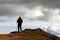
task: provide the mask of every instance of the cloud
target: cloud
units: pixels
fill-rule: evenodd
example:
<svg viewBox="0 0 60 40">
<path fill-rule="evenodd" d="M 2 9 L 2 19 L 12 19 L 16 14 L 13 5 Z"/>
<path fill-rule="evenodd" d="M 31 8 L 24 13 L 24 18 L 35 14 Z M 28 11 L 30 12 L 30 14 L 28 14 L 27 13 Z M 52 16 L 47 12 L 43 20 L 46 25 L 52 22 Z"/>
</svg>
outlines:
<svg viewBox="0 0 60 40">
<path fill-rule="evenodd" d="M 30 6 L 28 5 L 32 6 L 37 5 L 35 4 L 39 5 L 42 5 L 43 7 L 56 8 L 60 8 L 60 0 L 0 0 L 0 4 L 25 4 L 26 6 Z M 32 4 L 33 4 L 34 5 L 32 5 Z"/>
<path fill-rule="evenodd" d="M 60 36 L 60 27 L 59 29 L 60 25 L 60 24 L 55 22 L 53 24 L 52 22 L 52 26 L 51 24 L 46 30 L 47 32 L 57 36 Z"/>
<path fill-rule="evenodd" d="M 0 10 L 1 8 L 0 12 L 0 16 L 4 16 L 11 17 L 20 16 L 24 18 L 30 19 L 41 20 L 47 21 L 50 20 L 50 19 L 53 15 L 54 13 L 55 15 L 56 9 L 42 8 L 44 7 L 38 6 L 32 9 L 30 9 L 27 7 L 23 5 L 14 5 L 6 4 L 2 4 L 4 5 L 0 5 Z M 43 14 L 43 16 L 40 16 L 40 14 Z M 58 9 L 58 11 L 59 11 L 59 10 Z M 36 14 L 36 12 L 37 12 L 37 13 Z M 36 15 L 37 15 L 37 16 L 36 17 Z"/>
<path fill-rule="evenodd" d="M 48 7 L 48 8 L 60 8 L 60 0 L 22 0 L 20 1 L 21 4 L 28 4 L 29 7 L 29 4 L 32 4 L 30 6 L 33 4 L 34 5 L 36 6 L 35 4 L 39 5 L 44 7 Z M 34 3 L 35 3 L 35 4 Z"/>
<path fill-rule="evenodd" d="M 47 21 L 47 20 L 50 20 L 51 17 L 53 16 L 54 13 L 53 13 L 54 11 L 53 10 L 56 8 L 59 8 L 59 6 L 60 4 L 59 4 L 60 3 L 60 0 L 58 0 L 56 1 L 56 0 L 0 0 L 0 16 L 15 17 L 15 16 L 20 16 L 24 18 L 28 18 L 28 19 L 37 19 L 37 20 L 44 20 L 45 21 L 46 20 Z M 31 14 L 34 14 L 35 12 L 34 12 L 34 9 L 36 11 L 38 10 L 41 11 L 44 14 L 44 16 L 37 16 L 35 15 L 36 17 L 34 18 L 34 15 L 31 16 Z M 53 8 L 54 8 L 54 9 Z M 52 11 L 51 10 L 52 10 Z M 33 11 L 33 12 L 32 12 Z M 53 11 L 53 12 L 52 11 Z M 27 16 L 26 16 L 27 15 Z"/>
<path fill-rule="evenodd" d="M 49 8 L 60 8 L 60 0 L 0 0 L 0 4 L 7 4 L 20 5 L 24 5 L 30 8 L 36 7 L 37 6 L 41 6 Z"/>
<path fill-rule="evenodd" d="M 17 8 L 15 8 L 18 7 L 18 6 L 15 5 L 3 4 L 3 5 L 0 5 L 0 16 L 8 16 L 9 17 L 10 16 L 11 17 L 11 16 L 14 17 L 14 16 L 19 16 L 21 14 L 22 17 L 22 13 L 24 15 L 23 13 L 24 13 L 19 5 L 20 9 Z M 20 11 L 18 12 L 18 11 Z M 17 9 L 18 9 L 18 10 Z M 21 9 L 21 10 L 20 10 Z"/>
</svg>

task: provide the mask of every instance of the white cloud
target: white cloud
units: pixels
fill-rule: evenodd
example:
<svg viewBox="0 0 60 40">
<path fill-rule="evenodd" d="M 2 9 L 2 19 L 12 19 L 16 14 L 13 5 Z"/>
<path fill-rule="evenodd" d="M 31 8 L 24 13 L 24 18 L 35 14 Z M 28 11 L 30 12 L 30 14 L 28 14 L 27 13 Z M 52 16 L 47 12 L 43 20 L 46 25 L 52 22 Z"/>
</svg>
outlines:
<svg viewBox="0 0 60 40">
<path fill-rule="evenodd" d="M 4 22 L 0 22 L 0 27 L 16 27 L 17 23 L 16 25 L 16 22 L 11 21 L 8 21 Z"/>
</svg>

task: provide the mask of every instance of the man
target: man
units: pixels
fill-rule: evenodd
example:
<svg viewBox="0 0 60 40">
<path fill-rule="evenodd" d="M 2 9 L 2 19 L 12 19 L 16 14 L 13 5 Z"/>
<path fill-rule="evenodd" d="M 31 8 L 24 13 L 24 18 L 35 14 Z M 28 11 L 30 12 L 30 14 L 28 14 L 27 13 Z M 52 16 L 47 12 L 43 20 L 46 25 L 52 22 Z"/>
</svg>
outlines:
<svg viewBox="0 0 60 40">
<path fill-rule="evenodd" d="M 18 25 L 18 32 L 21 32 L 22 30 L 22 28 L 21 28 L 23 20 L 22 20 L 20 16 L 17 21 Z"/>
</svg>

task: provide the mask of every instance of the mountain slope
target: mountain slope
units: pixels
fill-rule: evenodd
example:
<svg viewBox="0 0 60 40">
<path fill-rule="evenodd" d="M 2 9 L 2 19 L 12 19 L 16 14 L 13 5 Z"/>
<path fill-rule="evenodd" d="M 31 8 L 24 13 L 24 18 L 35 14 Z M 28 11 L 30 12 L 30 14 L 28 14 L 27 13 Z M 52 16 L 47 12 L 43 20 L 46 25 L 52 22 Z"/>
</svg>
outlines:
<svg viewBox="0 0 60 40">
<path fill-rule="evenodd" d="M 29 29 L 28 29 L 24 30 L 24 31 L 19 33 L 15 31 L 16 32 L 12 32 L 9 34 L 0 34 L 0 40 L 60 40 L 60 38 L 58 37 L 45 32 L 41 29 L 37 29 L 33 30 Z"/>
</svg>

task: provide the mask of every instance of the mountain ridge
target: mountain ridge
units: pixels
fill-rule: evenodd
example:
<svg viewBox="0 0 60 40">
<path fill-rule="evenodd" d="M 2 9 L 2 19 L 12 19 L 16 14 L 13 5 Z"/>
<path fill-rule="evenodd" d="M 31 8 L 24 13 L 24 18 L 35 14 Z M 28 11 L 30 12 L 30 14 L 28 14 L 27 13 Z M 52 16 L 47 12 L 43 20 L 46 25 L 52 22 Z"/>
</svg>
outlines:
<svg viewBox="0 0 60 40">
<path fill-rule="evenodd" d="M 32 30 L 34 29 L 26 29 L 23 31 L 18 33 L 17 31 L 12 32 L 9 34 L 0 34 L 0 40 L 60 40 L 60 38 L 54 35 L 48 33 L 39 28 L 37 29 Z"/>
</svg>

